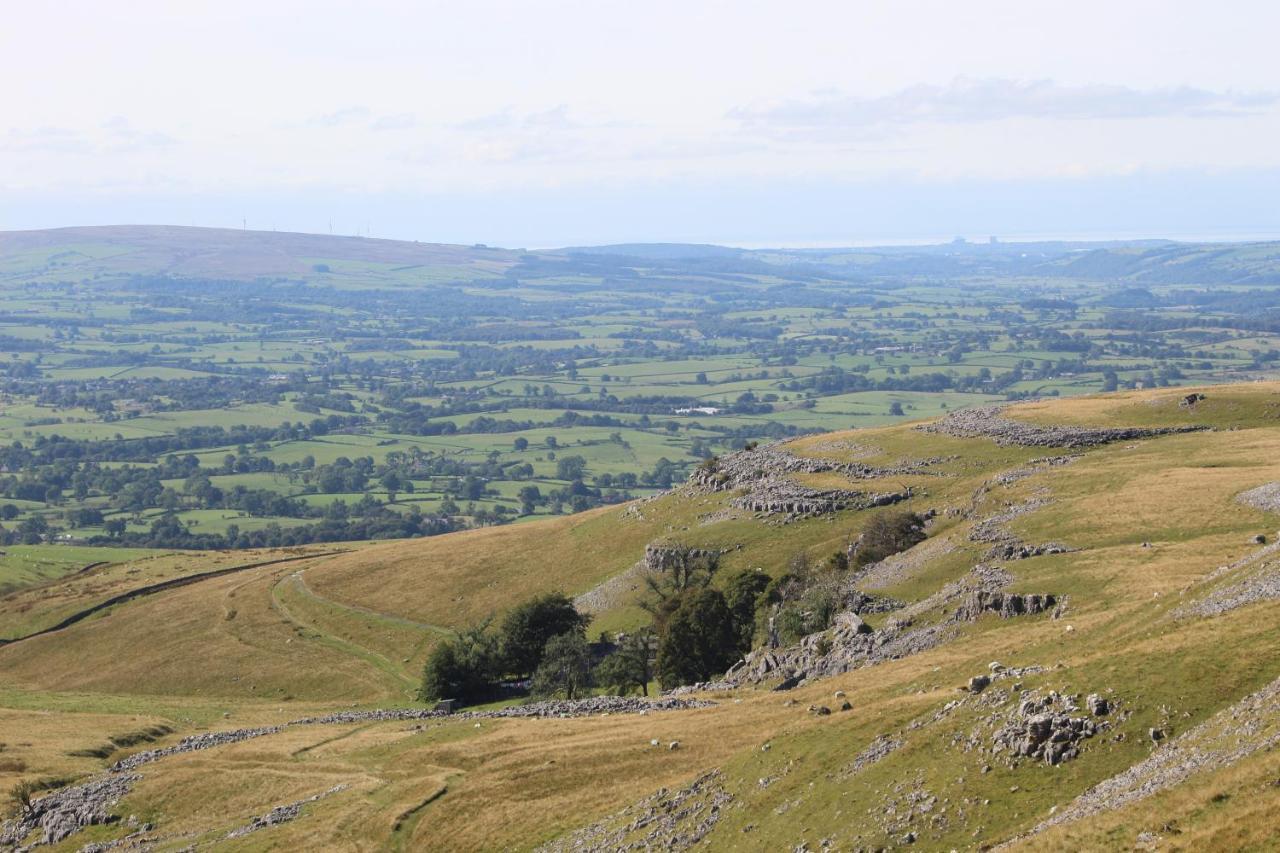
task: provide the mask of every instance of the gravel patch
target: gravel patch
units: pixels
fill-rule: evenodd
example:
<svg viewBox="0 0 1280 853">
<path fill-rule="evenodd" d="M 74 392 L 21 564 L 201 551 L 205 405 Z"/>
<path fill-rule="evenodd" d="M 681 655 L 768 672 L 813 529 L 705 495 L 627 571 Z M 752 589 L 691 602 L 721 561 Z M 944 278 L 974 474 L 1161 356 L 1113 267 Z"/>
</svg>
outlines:
<svg viewBox="0 0 1280 853">
<path fill-rule="evenodd" d="M 1245 492 L 1237 496 L 1237 500 L 1241 503 L 1257 509 L 1273 512 L 1280 512 L 1280 482 L 1272 482 Z"/>
</svg>

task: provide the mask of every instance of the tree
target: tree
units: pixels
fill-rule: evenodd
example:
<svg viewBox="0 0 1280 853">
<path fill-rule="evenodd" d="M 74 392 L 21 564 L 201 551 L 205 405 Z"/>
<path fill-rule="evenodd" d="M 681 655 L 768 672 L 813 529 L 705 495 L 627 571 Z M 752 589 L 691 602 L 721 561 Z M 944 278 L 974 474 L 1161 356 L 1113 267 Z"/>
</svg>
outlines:
<svg viewBox="0 0 1280 853">
<path fill-rule="evenodd" d="M 725 585 L 724 595 L 726 603 L 732 615 L 738 640 L 738 650 L 743 653 L 750 651 L 754 641 L 757 608 L 764 594 L 769 587 L 771 578 L 761 570 L 742 570 L 729 577 Z"/>
<path fill-rule="evenodd" d="M 584 457 L 577 455 L 573 455 L 560 458 L 557 462 L 556 475 L 557 479 L 566 480 L 573 480 L 580 479 L 584 474 L 586 467 L 586 461 Z"/>
<path fill-rule="evenodd" d="M 737 657 L 737 640 L 732 614 L 719 590 L 704 588 L 686 594 L 666 622 L 659 641 L 656 663 L 658 679 L 664 689 L 707 680 L 726 669 Z"/>
<path fill-rule="evenodd" d="M 10 790 L 9 797 L 24 816 L 32 811 L 32 795 L 43 789 L 44 785 L 32 779 L 18 781 Z"/>
<path fill-rule="evenodd" d="M 895 401 L 890 404 L 888 413 L 892 416 L 902 416 L 905 414 L 901 402 Z"/>
<path fill-rule="evenodd" d="M 576 611 L 571 600 L 560 593 L 552 593 L 525 601 L 510 611 L 504 619 L 500 630 L 502 658 L 505 665 L 511 673 L 521 676 L 532 674 L 538 667 L 548 641 L 553 637 L 570 633 L 584 636 L 588 619 Z"/>
<path fill-rule="evenodd" d="M 518 493 L 518 497 L 522 505 L 522 514 L 528 515 L 535 512 L 536 506 L 544 500 L 539 488 L 535 485 L 528 485 L 521 488 Z"/>
<path fill-rule="evenodd" d="M 655 575 L 651 573 L 644 576 L 644 581 L 651 594 L 647 599 L 640 602 L 640 606 L 651 614 L 659 628 L 680 603 L 685 592 L 708 586 L 718 568 L 719 554 L 713 551 L 702 551 L 681 545 L 661 548 L 660 553 L 660 572 Z"/>
<path fill-rule="evenodd" d="M 514 451 L 521 452 L 527 450 L 529 443 L 527 438 L 523 437 L 516 437 L 513 442 Z"/>
<path fill-rule="evenodd" d="M 871 519 L 860 538 L 856 553 L 856 558 L 859 565 L 868 565 L 910 548 L 927 538 L 924 529 L 925 520 L 917 514 L 909 511 L 890 511 L 881 513 Z"/>
<path fill-rule="evenodd" d="M 648 683 L 652 678 L 652 668 L 650 662 L 650 633 L 646 631 L 627 636 L 618 650 L 606 657 L 595 670 L 595 678 L 598 683 L 605 686 L 613 693 L 620 696 L 627 695 L 633 688 L 647 696 Z"/>
<path fill-rule="evenodd" d="M 497 639 L 488 630 L 488 621 L 462 631 L 456 638 L 442 642 L 433 649 L 425 665 L 419 698 L 425 702 L 443 699 L 456 699 L 472 701 L 489 693 L 492 680 L 497 676 L 499 661 Z"/>
<path fill-rule="evenodd" d="M 562 695 L 571 701 L 583 694 L 592 684 L 591 655 L 584 636 L 579 630 L 555 636 L 547 641 L 532 680 L 531 691 L 537 697 L 552 697 Z"/>
</svg>

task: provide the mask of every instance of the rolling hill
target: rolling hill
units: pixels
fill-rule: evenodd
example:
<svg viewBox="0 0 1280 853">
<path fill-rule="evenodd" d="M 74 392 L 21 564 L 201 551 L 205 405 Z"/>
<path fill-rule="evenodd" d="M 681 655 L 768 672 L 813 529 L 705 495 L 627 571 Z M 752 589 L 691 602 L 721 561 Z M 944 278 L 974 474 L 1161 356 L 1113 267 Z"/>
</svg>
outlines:
<svg viewBox="0 0 1280 853">
<path fill-rule="evenodd" d="M 210 846 L 228 849 L 617 849 L 628 844 L 674 849 L 1013 849 L 1257 849 L 1272 843 L 1280 735 L 1280 595 L 1275 542 L 1280 513 L 1280 383 L 1253 384 L 1132 392 L 952 413 L 934 421 L 811 436 L 722 458 L 716 479 L 702 476 L 654 498 L 564 518 L 414 540 L 344 546 L 341 553 L 262 551 L 229 572 L 198 572 L 173 555 L 164 571 L 201 577 L 163 590 L 128 561 L 10 591 L 0 606 L 34 630 L 133 589 L 143 591 L 58 630 L 0 645 L 0 784 L 62 777 L 44 828 L 8 826 L 11 845 L 55 827 L 56 850 L 131 836 L 160 850 Z M 638 626 L 646 546 L 720 549 L 724 571 L 756 567 L 774 576 L 848 548 L 889 498 L 930 518 L 923 543 L 865 568 L 826 575 L 847 608 L 830 629 L 750 655 L 723 678 L 653 705 L 630 699 L 433 716 L 409 697 L 426 652 L 438 639 L 540 591 L 560 589 L 591 605 L 594 632 Z"/>
</svg>

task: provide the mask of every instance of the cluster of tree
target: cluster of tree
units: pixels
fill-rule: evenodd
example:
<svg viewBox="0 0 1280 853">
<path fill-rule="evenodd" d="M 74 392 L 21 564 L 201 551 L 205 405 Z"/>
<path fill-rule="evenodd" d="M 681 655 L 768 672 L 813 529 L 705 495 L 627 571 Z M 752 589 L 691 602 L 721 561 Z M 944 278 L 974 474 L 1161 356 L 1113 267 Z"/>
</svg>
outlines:
<svg viewBox="0 0 1280 853">
<path fill-rule="evenodd" d="M 545 688 L 554 682 L 572 698 L 589 683 L 589 664 L 584 677 L 578 663 L 589 658 L 585 637 L 588 619 L 575 609 L 571 600 L 559 593 L 551 593 L 528 600 L 511 610 L 495 630 L 488 620 L 438 644 L 432 651 L 425 665 L 420 695 L 425 700 L 453 699 L 475 702 L 498 694 L 502 682 L 509 679 L 521 680 L 531 678 Z"/>
<path fill-rule="evenodd" d="M 886 511 L 871 517 L 854 547 L 836 552 L 819 564 L 800 553 L 777 578 L 757 569 L 742 569 L 721 578 L 717 553 L 673 545 L 667 549 L 663 572 L 647 576 L 648 595 L 641 605 L 652 615 L 652 625 L 615 643 L 587 644 L 584 631 L 588 622 L 562 594 L 550 594 L 527 601 L 510 611 L 495 631 L 487 621 L 437 645 L 426 663 L 420 697 L 425 700 L 450 698 L 473 702 L 497 697 L 503 681 L 527 679 L 532 695 L 574 697 L 597 685 L 620 694 L 643 691 L 654 677 L 663 689 L 712 680 L 764 639 L 785 644 L 828 628 L 841 607 L 840 582 L 851 566 L 871 564 L 920 543 L 925 537 L 925 519 L 910 511 Z"/>
</svg>

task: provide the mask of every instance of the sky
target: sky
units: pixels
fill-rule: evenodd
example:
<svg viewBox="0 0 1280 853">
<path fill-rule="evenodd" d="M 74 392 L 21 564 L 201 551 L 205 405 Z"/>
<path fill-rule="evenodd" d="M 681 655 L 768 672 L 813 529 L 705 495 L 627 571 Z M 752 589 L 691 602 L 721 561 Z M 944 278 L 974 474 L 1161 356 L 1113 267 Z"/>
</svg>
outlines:
<svg viewBox="0 0 1280 853">
<path fill-rule="evenodd" d="M 170 0 L 45 0 L 9 5 L 0 37 L 0 230 L 92 224 L 155 223 L 322 232 L 529 248 L 639 241 L 715 242 L 738 245 L 858 245 L 980 237 L 1259 239 L 1280 236 L 1280 65 L 1275 52 L 1280 4 L 1266 0 L 1107 0 L 757 2 L 753 0 L 462 1 Z"/>
</svg>

